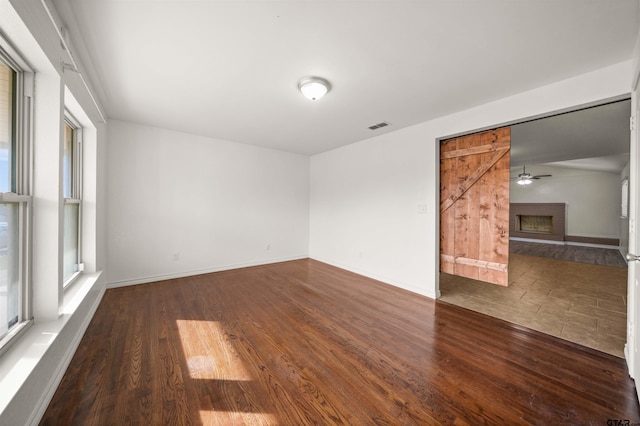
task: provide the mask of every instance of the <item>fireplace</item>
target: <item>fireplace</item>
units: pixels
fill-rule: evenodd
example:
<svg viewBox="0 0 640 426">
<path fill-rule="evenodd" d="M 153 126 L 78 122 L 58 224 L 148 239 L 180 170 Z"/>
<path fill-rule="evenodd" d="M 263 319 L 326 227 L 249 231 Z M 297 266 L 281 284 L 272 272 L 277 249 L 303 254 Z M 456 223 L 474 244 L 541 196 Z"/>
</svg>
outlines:
<svg viewBox="0 0 640 426">
<path fill-rule="evenodd" d="M 565 203 L 510 203 L 510 237 L 514 237 L 549 240 L 560 241 L 564 241 L 565 237 Z"/>
<path fill-rule="evenodd" d="M 553 216 L 541 215 L 516 215 L 516 230 L 520 232 L 542 233 L 551 234 L 553 233 Z"/>
</svg>

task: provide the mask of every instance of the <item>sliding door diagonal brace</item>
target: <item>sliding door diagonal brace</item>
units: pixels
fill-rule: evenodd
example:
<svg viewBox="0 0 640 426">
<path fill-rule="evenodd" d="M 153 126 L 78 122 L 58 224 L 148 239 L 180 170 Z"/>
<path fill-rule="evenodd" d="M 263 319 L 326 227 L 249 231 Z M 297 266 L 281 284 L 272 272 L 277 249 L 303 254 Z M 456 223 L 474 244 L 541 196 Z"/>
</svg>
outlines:
<svg viewBox="0 0 640 426">
<path fill-rule="evenodd" d="M 503 149 L 497 150 L 478 167 L 465 181 L 448 196 L 443 199 L 440 206 L 440 210 L 441 214 L 447 210 L 461 197 L 494 165 L 507 153 L 511 150 L 507 148 L 508 149 Z"/>
</svg>

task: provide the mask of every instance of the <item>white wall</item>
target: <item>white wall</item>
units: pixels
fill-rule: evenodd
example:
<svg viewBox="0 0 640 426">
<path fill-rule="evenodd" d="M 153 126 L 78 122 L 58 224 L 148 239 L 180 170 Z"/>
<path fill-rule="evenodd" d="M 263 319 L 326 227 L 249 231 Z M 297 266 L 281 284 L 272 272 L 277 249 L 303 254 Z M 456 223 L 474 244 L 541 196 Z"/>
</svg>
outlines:
<svg viewBox="0 0 640 426">
<path fill-rule="evenodd" d="M 437 139 L 474 130 L 495 126 L 628 94 L 631 82 L 631 62 L 629 61 L 464 111 L 314 156 L 311 161 L 310 257 L 341 267 L 432 297 L 439 296 L 438 288 L 439 192 L 439 159 Z M 419 204 L 428 204 L 427 213 L 419 213 Z"/>
<path fill-rule="evenodd" d="M 308 257 L 309 157 L 119 121 L 110 121 L 108 153 L 108 286 L 124 285 L 256 264 Z"/>
<path fill-rule="evenodd" d="M 538 165 L 526 168 L 532 175 L 549 174 L 553 176 L 536 180 L 531 184 L 526 186 L 518 185 L 512 182 L 510 189 L 510 203 L 566 203 L 566 217 L 565 234 L 572 236 L 611 238 L 620 239 L 620 221 L 621 185 L 619 173 L 611 173 Z M 521 173 L 521 167 L 518 171 L 512 171 L 511 176 Z"/>
</svg>

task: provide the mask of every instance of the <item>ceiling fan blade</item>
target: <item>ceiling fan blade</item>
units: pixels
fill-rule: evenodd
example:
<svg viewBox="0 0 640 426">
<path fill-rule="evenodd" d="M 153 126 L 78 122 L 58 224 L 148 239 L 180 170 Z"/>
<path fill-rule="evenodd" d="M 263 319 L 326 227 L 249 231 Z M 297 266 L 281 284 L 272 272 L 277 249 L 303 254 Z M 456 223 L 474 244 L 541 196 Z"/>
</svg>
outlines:
<svg viewBox="0 0 640 426">
<path fill-rule="evenodd" d="M 546 175 L 538 175 L 530 177 L 533 179 L 538 179 L 544 177 L 550 177 L 553 175 L 549 174 L 544 174 Z"/>
</svg>

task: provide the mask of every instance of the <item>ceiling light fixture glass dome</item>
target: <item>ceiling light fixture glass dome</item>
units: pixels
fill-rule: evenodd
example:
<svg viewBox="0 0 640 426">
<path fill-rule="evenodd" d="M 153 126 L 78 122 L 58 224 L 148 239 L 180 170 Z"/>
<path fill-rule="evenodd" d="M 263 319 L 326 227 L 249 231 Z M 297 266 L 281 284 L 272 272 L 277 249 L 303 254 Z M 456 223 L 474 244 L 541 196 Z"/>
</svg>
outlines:
<svg viewBox="0 0 640 426">
<path fill-rule="evenodd" d="M 305 97 L 311 100 L 317 100 L 323 97 L 329 91 L 331 87 L 329 82 L 325 79 L 318 77 L 305 77 L 300 80 L 298 84 L 298 88 Z"/>
</svg>

